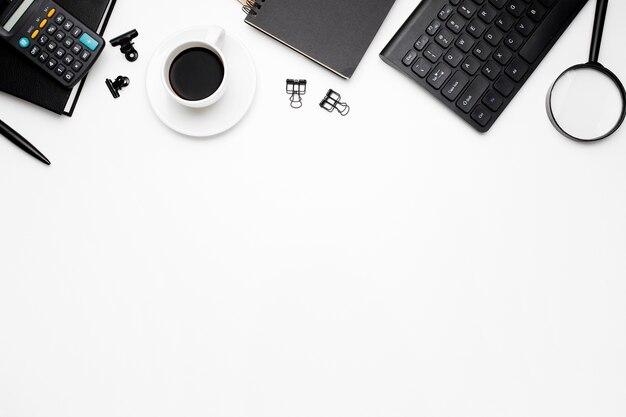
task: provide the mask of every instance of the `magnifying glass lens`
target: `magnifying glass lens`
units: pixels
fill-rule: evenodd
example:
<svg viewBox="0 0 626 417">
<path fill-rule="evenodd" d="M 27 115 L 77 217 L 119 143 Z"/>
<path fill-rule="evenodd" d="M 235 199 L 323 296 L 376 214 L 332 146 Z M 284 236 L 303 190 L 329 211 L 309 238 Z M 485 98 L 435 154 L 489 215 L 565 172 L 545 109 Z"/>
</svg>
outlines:
<svg viewBox="0 0 626 417">
<path fill-rule="evenodd" d="M 584 67 L 567 70 L 555 83 L 550 96 L 549 104 L 553 120 L 563 132 L 579 140 L 594 140 L 604 137 L 617 127 L 622 121 L 624 104 L 620 88 L 613 79 L 603 72 L 593 68 Z"/>
</svg>

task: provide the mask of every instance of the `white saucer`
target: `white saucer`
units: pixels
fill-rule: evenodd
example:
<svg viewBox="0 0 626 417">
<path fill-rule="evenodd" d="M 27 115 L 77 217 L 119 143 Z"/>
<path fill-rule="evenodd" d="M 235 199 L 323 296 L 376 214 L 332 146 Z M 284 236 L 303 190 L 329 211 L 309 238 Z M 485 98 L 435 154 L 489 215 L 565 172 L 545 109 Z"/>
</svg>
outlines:
<svg viewBox="0 0 626 417">
<path fill-rule="evenodd" d="M 166 52 L 176 45 L 191 40 L 202 40 L 209 27 L 192 27 L 177 33 L 164 40 L 157 48 L 148 66 L 146 81 L 147 95 L 153 110 L 161 121 L 171 129 L 184 135 L 196 137 L 207 137 L 219 134 L 231 128 L 241 121 L 251 106 L 256 90 L 256 72 L 253 60 L 247 49 L 240 41 L 226 32 L 225 42 L 222 49 L 229 66 L 229 75 L 227 89 L 223 97 L 214 105 L 200 109 L 192 109 L 178 103 L 169 96 L 162 82 L 162 67 Z"/>
</svg>

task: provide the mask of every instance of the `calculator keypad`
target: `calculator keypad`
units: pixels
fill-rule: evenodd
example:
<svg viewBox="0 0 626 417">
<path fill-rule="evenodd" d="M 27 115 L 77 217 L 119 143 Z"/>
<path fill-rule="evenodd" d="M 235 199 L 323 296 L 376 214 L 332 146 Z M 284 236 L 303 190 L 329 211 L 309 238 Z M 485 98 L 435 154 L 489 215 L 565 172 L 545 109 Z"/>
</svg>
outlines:
<svg viewBox="0 0 626 417">
<path fill-rule="evenodd" d="M 67 14 L 51 6 L 47 6 L 36 16 L 32 22 L 25 25 L 23 35 L 17 36 L 16 41 L 21 49 L 43 68 L 65 85 L 70 86 L 75 83 L 76 78 L 82 78 L 89 69 L 100 51 L 104 46 L 102 39 L 96 35 L 91 35 L 89 30 Z"/>
</svg>

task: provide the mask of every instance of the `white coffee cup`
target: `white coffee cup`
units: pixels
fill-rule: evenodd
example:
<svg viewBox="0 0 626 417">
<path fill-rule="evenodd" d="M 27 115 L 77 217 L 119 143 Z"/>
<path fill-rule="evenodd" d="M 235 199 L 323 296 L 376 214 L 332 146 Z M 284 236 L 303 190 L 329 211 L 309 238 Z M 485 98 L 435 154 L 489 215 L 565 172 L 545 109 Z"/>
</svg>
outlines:
<svg viewBox="0 0 626 417">
<path fill-rule="evenodd" d="M 223 96 L 226 91 L 228 75 L 229 74 L 228 65 L 222 50 L 225 42 L 225 32 L 223 28 L 216 26 L 212 26 L 207 29 L 204 39 L 186 41 L 175 46 L 166 54 L 162 67 L 162 81 L 165 89 L 171 98 L 180 104 L 192 108 L 206 108 L 218 102 Z M 171 66 L 176 58 L 185 51 L 194 48 L 204 48 L 214 53 L 219 59 L 223 65 L 224 71 L 222 82 L 218 89 L 211 95 L 201 100 L 188 100 L 181 97 L 175 92 L 171 84 L 170 77 Z"/>
</svg>

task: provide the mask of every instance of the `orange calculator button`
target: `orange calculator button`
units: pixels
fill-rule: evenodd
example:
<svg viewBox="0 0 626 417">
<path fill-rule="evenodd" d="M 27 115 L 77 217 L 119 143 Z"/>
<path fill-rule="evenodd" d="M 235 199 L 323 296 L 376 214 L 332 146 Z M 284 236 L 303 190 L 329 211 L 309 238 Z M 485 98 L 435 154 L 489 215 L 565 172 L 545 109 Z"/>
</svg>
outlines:
<svg viewBox="0 0 626 417">
<path fill-rule="evenodd" d="M 35 30 L 31 35 L 31 38 L 34 39 L 38 36 L 39 32 L 39 30 Z"/>
<path fill-rule="evenodd" d="M 44 28 L 48 22 L 48 20 L 47 19 L 43 19 L 40 24 L 39 27 L 40 28 Z"/>
<path fill-rule="evenodd" d="M 56 8 L 55 10 L 54 8 L 50 10 L 47 16 L 49 18 L 51 18 L 56 12 Z"/>
</svg>

